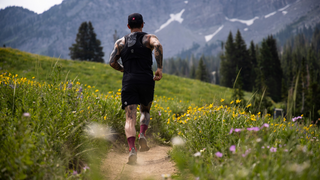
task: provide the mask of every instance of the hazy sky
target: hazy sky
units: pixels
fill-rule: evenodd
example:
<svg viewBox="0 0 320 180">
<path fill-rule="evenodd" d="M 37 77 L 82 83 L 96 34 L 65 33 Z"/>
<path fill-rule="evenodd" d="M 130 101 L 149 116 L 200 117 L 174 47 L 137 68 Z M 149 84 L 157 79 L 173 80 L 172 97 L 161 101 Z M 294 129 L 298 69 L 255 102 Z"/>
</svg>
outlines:
<svg viewBox="0 0 320 180">
<path fill-rule="evenodd" d="M 47 10 L 54 5 L 59 4 L 64 0 L 0 0 L 0 9 L 3 9 L 7 7 L 8 6 L 21 6 L 37 13 L 40 14 Z"/>
</svg>

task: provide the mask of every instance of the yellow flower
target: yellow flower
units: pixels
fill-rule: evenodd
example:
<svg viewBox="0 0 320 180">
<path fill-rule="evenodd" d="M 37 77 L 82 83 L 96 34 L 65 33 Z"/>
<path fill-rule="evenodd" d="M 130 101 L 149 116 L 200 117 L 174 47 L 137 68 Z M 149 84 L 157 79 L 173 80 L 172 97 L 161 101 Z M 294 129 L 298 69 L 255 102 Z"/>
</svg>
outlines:
<svg viewBox="0 0 320 180">
<path fill-rule="evenodd" d="M 96 92 L 100 91 L 98 90 L 98 89 L 94 91 Z"/>
<path fill-rule="evenodd" d="M 32 77 L 33 80 L 35 77 Z"/>
<path fill-rule="evenodd" d="M 303 117 L 303 114 L 300 116 Z"/>
<path fill-rule="evenodd" d="M 241 102 L 241 100 L 236 100 L 236 102 L 237 104 Z"/>
<path fill-rule="evenodd" d="M 234 102 L 235 101 L 231 101 L 230 104 L 233 104 Z"/>
<path fill-rule="evenodd" d="M 118 89 L 118 91 L 121 91 L 121 89 Z"/>
<path fill-rule="evenodd" d="M 248 108 L 251 106 L 251 102 L 250 104 L 245 107 Z"/>
<path fill-rule="evenodd" d="M 220 102 L 223 102 L 225 100 L 221 98 Z"/>
<path fill-rule="evenodd" d="M 104 116 L 104 120 L 106 120 L 106 116 Z"/>
</svg>

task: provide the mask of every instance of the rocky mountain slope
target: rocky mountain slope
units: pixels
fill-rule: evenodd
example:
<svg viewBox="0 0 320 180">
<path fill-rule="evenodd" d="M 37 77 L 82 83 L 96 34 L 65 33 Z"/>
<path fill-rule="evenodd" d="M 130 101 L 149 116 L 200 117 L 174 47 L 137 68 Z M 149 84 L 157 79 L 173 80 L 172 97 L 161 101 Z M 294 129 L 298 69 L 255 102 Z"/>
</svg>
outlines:
<svg viewBox="0 0 320 180">
<path fill-rule="evenodd" d="M 97 38 L 101 40 L 106 61 L 113 47 L 113 35 L 116 29 L 119 36 L 122 36 L 130 32 L 126 27 L 128 15 L 135 12 L 139 12 L 144 16 L 145 26 L 144 31 L 157 35 L 164 46 L 164 57 L 170 57 L 175 56 L 184 50 L 188 50 L 197 44 L 197 48 L 193 48 L 192 52 L 196 54 L 201 54 L 210 47 L 217 47 L 209 50 L 212 55 L 220 50 L 220 46 L 212 46 L 226 40 L 227 36 L 231 30 L 234 35 L 238 28 L 247 42 L 252 40 L 258 42 L 268 35 L 277 32 L 289 24 L 295 23 L 299 26 L 312 26 L 320 21 L 320 0 L 196 0 L 192 1 L 176 0 L 150 0 L 146 1 L 140 0 L 65 0 L 59 5 L 53 6 L 51 9 L 39 15 L 20 7 L 10 7 L 0 10 L 0 44 L 5 44 L 11 47 L 30 52 L 40 54 L 64 58 L 69 58 L 69 47 L 75 42 L 76 34 L 80 25 L 84 21 L 91 21 L 95 29 Z"/>
</svg>

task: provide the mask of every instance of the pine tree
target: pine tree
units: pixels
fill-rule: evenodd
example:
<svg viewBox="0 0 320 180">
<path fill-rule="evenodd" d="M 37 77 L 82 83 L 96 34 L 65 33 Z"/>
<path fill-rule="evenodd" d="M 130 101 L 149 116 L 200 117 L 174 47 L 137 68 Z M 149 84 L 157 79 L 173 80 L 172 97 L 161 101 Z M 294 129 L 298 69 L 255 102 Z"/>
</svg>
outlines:
<svg viewBox="0 0 320 180">
<path fill-rule="evenodd" d="M 237 74 L 236 69 L 236 65 L 235 48 L 232 33 L 230 30 L 227 41 L 225 44 L 225 53 L 220 55 L 221 62 L 220 69 L 221 85 L 232 88 L 235 80 Z"/>
<path fill-rule="evenodd" d="M 251 41 L 250 44 L 249 50 L 248 50 L 250 62 L 251 64 L 251 68 L 252 68 L 251 70 L 250 79 L 252 87 L 252 90 L 256 90 L 257 88 L 255 83 L 258 72 L 257 65 L 257 55 L 255 45 L 253 41 Z"/>
<path fill-rule="evenodd" d="M 252 89 L 253 83 L 251 82 L 251 78 L 252 64 L 249 57 L 249 53 L 246 46 L 245 42 L 242 37 L 240 32 L 238 29 L 235 39 L 235 51 L 233 52 L 235 56 L 236 60 L 236 68 L 241 69 L 241 77 L 243 85 L 242 88 L 243 89 L 247 91 L 251 91 Z"/>
<path fill-rule="evenodd" d="M 209 78 L 208 73 L 203 61 L 203 58 L 201 57 L 199 62 L 198 67 L 196 71 L 196 79 L 206 82 L 209 82 Z"/>
<path fill-rule="evenodd" d="M 104 54 L 102 50 L 101 43 L 96 37 L 96 32 L 95 34 L 94 29 L 90 21 L 88 22 L 90 23 L 84 22 L 80 25 L 76 39 L 76 43 L 72 45 L 69 49 L 70 50 L 70 54 L 71 59 L 76 60 L 89 61 L 100 62 L 104 62 L 103 58 Z"/>
<path fill-rule="evenodd" d="M 282 76 L 282 72 L 280 60 L 278 54 L 276 43 L 276 41 L 272 36 L 268 36 L 268 38 L 263 40 L 261 45 L 259 67 L 261 71 L 261 77 L 262 85 L 263 87 L 267 87 L 267 91 L 266 95 L 269 95 L 274 101 L 279 102 L 281 99 L 281 94 Z"/>
</svg>

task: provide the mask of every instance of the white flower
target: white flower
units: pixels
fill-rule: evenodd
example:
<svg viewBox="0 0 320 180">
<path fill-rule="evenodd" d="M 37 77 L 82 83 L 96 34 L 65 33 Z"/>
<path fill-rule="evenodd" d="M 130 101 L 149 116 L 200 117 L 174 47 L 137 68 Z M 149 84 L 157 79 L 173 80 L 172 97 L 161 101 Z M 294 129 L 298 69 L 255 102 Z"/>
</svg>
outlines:
<svg viewBox="0 0 320 180">
<path fill-rule="evenodd" d="M 197 152 L 193 155 L 196 157 L 201 156 L 201 152 Z"/>
<path fill-rule="evenodd" d="M 111 141 L 112 141 L 112 133 L 111 128 L 108 127 L 108 126 L 96 123 L 91 123 L 86 127 L 85 132 L 90 136 L 94 138 L 98 138 L 105 139 Z"/>
<path fill-rule="evenodd" d="M 310 167 L 310 164 L 308 162 L 304 162 L 304 163 L 300 165 L 300 164 L 295 163 L 291 165 L 289 165 L 288 170 L 290 171 L 294 171 L 298 173 L 300 173 L 304 170 Z"/>
<path fill-rule="evenodd" d="M 177 145 L 177 146 L 184 145 L 185 144 L 185 140 L 179 136 L 176 136 L 172 138 L 171 141 L 174 146 Z"/>
<path fill-rule="evenodd" d="M 257 138 L 259 139 L 256 139 L 256 142 L 261 142 L 261 138 Z"/>
</svg>

